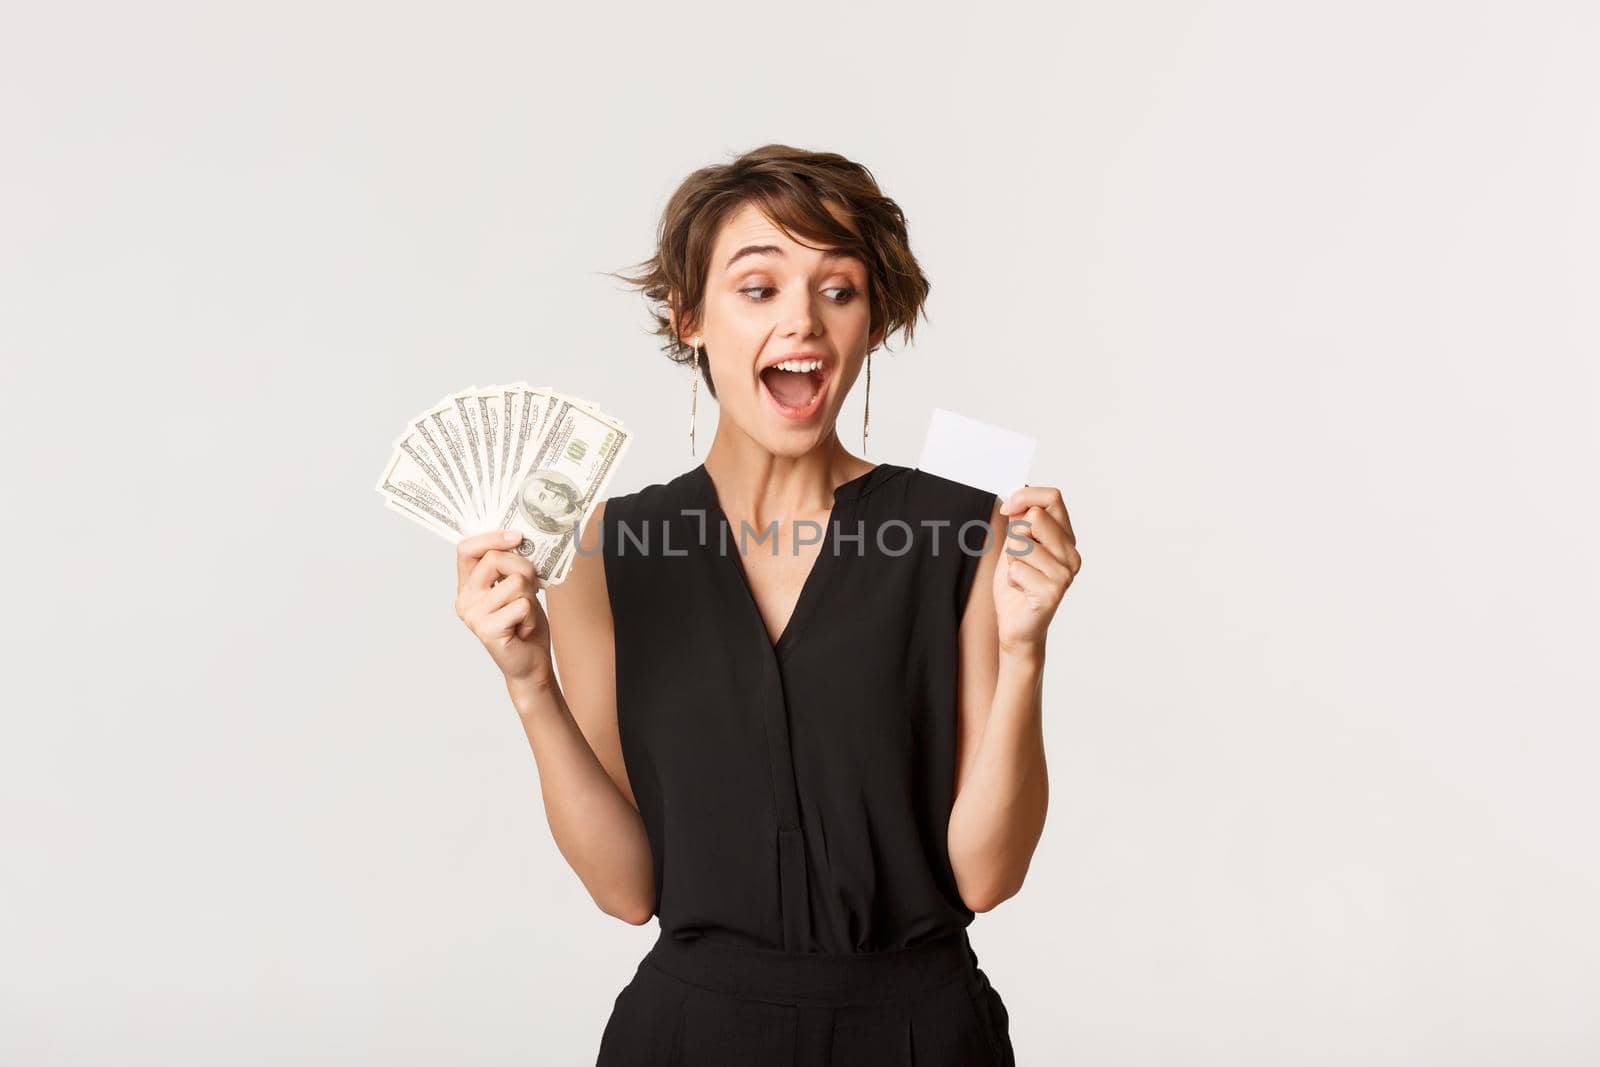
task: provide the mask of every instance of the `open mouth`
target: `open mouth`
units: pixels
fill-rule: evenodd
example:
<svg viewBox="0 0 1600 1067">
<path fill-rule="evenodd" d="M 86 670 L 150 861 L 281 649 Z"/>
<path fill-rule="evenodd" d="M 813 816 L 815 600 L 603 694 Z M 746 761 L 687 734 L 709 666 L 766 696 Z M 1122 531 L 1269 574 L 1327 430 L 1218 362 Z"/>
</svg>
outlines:
<svg viewBox="0 0 1600 1067">
<path fill-rule="evenodd" d="M 760 374 L 763 390 L 779 414 L 790 419 L 808 418 L 819 410 L 830 370 L 818 360 L 794 360 L 767 367 Z"/>
</svg>

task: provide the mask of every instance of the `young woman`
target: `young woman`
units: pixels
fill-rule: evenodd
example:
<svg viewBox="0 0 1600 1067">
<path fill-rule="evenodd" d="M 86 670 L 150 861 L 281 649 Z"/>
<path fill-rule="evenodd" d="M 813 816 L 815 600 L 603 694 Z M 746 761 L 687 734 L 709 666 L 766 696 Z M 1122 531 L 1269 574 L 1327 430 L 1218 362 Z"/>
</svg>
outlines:
<svg viewBox="0 0 1600 1067">
<path fill-rule="evenodd" d="M 771 145 L 693 173 L 670 198 L 655 253 L 631 279 L 655 302 L 668 355 L 694 368 L 689 411 L 701 378 L 721 410 L 704 462 L 670 480 L 598 504 L 567 581 L 548 590 L 548 626 L 531 566 L 491 532 L 459 543 L 457 611 L 501 668 L 537 761 L 546 811 L 556 843 L 602 911 L 637 925 L 659 916 L 660 936 L 616 1001 L 599 1049 L 599 1067 L 742 1065 L 1012 1065 L 1007 1008 L 980 968 L 965 931 L 973 918 L 1019 891 L 1044 822 L 1048 791 L 1040 706 L 1047 627 L 1081 562 L 1060 492 L 1030 485 L 1002 503 L 990 493 L 902 465 L 869 462 L 845 450 L 834 424 L 848 391 L 889 334 L 911 335 L 929 286 L 910 249 L 902 213 L 863 167 L 840 156 Z"/>
</svg>

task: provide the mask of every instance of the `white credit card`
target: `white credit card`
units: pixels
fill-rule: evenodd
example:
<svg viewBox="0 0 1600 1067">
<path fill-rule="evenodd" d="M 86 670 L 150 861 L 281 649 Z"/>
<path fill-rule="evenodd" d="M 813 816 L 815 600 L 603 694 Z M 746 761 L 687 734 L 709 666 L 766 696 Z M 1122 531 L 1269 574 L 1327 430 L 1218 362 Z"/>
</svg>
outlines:
<svg viewBox="0 0 1600 1067">
<path fill-rule="evenodd" d="M 1003 499 L 1026 484 L 1036 445 L 1034 438 L 943 409 L 935 408 L 932 415 L 918 468 L 947 478 L 990 491 Z"/>
</svg>

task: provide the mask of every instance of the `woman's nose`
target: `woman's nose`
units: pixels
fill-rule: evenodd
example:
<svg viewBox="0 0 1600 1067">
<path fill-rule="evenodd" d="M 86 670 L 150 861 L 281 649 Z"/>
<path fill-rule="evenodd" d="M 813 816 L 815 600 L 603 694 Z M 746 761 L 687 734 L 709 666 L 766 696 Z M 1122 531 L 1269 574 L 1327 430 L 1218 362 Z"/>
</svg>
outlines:
<svg viewBox="0 0 1600 1067">
<path fill-rule="evenodd" d="M 802 287 L 793 291 L 782 309 L 784 317 L 784 333 L 788 336 L 809 336 L 815 332 L 819 321 L 812 294 Z"/>
</svg>

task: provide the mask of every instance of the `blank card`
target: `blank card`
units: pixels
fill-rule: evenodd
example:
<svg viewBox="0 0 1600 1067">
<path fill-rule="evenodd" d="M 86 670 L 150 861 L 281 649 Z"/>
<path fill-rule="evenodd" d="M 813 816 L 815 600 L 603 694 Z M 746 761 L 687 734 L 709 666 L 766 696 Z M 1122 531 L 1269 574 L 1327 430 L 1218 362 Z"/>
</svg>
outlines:
<svg viewBox="0 0 1600 1067">
<path fill-rule="evenodd" d="M 1035 438 L 936 407 L 933 412 L 918 468 L 947 478 L 990 491 L 1003 499 L 1026 484 L 1036 445 Z"/>
</svg>

